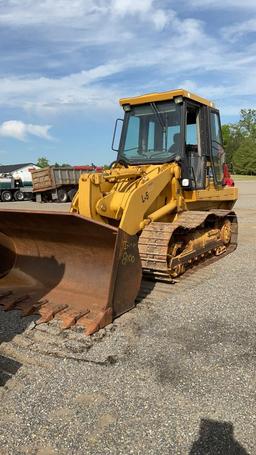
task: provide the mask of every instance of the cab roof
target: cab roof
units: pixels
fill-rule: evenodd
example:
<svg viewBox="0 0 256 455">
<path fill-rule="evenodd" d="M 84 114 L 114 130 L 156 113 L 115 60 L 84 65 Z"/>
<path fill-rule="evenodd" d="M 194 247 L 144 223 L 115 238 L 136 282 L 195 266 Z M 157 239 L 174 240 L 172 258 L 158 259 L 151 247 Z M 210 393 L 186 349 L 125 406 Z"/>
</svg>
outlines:
<svg viewBox="0 0 256 455">
<path fill-rule="evenodd" d="M 146 103 L 162 101 L 167 101 L 179 96 L 196 101 L 200 103 L 210 107 L 214 107 L 214 103 L 211 101 L 201 97 L 188 91 L 184 89 L 174 89 L 176 90 L 162 92 L 158 93 L 151 93 L 143 95 L 133 97 L 129 98 L 122 98 L 119 102 L 122 107 L 127 104 L 134 105 L 142 104 Z"/>
</svg>

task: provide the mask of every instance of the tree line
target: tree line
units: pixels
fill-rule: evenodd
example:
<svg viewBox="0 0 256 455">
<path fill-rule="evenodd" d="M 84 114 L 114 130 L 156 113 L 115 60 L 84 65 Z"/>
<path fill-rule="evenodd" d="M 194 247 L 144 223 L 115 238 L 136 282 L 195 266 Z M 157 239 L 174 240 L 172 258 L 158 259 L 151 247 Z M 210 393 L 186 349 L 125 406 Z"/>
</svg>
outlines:
<svg viewBox="0 0 256 455">
<path fill-rule="evenodd" d="M 50 166 L 59 167 L 71 167 L 73 166 L 68 163 L 61 163 L 56 162 L 53 164 L 52 165 L 46 157 L 39 157 L 36 163 L 37 166 L 41 168 L 45 168 Z M 104 170 L 105 169 L 109 169 L 109 165 L 106 164 L 102 166 Z M 97 166 L 93 163 L 92 163 L 89 165 L 96 168 Z"/>
<path fill-rule="evenodd" d="M 256 109 L 241 109 L 240 114 L 240 119 L 237 123 L 226 124 L 222 126 L 222 131 L 224 147 L 226 154 L 226 161 L 231 171 L 236 174 L 252 175 L 256 175 Z"/>
<path fill-rule="evenodd" d="M 45 157 L 39 157 L 37 161 L 36 165 L 40 167 L 40 168 L 44 168 L 50 166 L 50 164 L 49 160 Z M 55 165 L 53 166 L 58 167 L 71 167 L 71 165 L 67 163 L 64 163 L 60 164 L 57 162 L 53 164 Z"/>
</svg>

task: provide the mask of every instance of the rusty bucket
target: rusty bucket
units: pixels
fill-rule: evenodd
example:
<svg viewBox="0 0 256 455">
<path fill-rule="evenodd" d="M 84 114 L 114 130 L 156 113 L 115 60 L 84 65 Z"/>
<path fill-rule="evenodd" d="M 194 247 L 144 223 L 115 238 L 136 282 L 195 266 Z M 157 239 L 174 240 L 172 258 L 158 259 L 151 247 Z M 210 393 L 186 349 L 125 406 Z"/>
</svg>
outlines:
<svg viewBox="0 0 256 455">
<path fill-rule="evenodd" d="M 36 323 L 47 322 L 54 318 L 60 319 L 63 330 L 77 324 L 83 326 L 88 335 L 110 323 L 115 318 L 133 307 L 140 285 L 142 272 L 136 236 L 131 236 L 116 228 L 70 213 L 39 212 L 0 210 L 0 304 L 4 310 L 20 309 L 24 315 L 36 313 L 40 316 Z"/>
</svg>

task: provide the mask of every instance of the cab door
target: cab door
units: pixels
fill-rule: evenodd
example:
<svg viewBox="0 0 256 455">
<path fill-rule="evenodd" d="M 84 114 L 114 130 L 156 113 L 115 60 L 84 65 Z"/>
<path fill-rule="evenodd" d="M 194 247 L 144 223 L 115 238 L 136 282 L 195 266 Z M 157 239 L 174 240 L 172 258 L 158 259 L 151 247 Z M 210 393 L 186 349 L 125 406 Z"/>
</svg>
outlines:
<svg viewBox="0 0 256 455">
<path fill-rule="evenodd" d="M 225 162 L 225 155 L 223 145 L 221 126 L 220 120 L 219 111 L 214 109 L 210 109 L 209 115 L 210 117 L 209 121 L 210 125 L 210 154 L 212 167 L 212 171 L 215 184 L 216 188 L 222 186 L 224 174 L 223 176 L 223 165 Z"/>
<path fill-rule="evenodd" d="M 206 174 L 206 166 L 205 143 L 203 132 L 204 112 L 203 107 L 198 104 L 190 102 L 186 102 L 185 129 L 185 154 L 187 159 L 190 184 L 190 189 L 201 189 L 205 188 Z"/>
</svg>

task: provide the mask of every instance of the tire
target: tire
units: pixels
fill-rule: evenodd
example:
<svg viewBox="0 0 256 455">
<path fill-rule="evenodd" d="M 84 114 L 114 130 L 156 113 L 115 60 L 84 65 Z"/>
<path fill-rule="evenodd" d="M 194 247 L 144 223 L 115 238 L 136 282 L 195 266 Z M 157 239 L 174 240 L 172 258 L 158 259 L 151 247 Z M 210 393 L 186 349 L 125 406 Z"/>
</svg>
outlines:
<svg viewBox="0 0 256 455">
<path fill-rule="evenodd" d="M 74 188 L 72 189 L 68 192 L 69 201 L 70 199 L 71 203 L 73 199 L 77 191 L 78 190 Z"/>
<path fill-rule="evenodd" d="M 64 203 L 68 201 L 68 195 L 65 189 L 61 188 L 57 191 L 58 197 L 57 202 L 62 203 Z"/>
<path fill-rule="evenodd" d="M 28 201 L 32 201 L 33 199 L 33 193 L 25 193 L 24 195 L 24 199 Z"/>
<path fill-rule="evenodd" d="M 7 191 L 3 191 L 1 194 L 1 200 L 4 202 L 11 202 L 12 200 L 12 193 L 10 191 L 6 190 Z"/>
<path fill-rule="evenodd" d="M 23 201 L 24 201 L 24 193 L 18 190 L 14 193 L 14 197 L 15 201 L 20 201 L 18 202 Z"/>
</svg>

